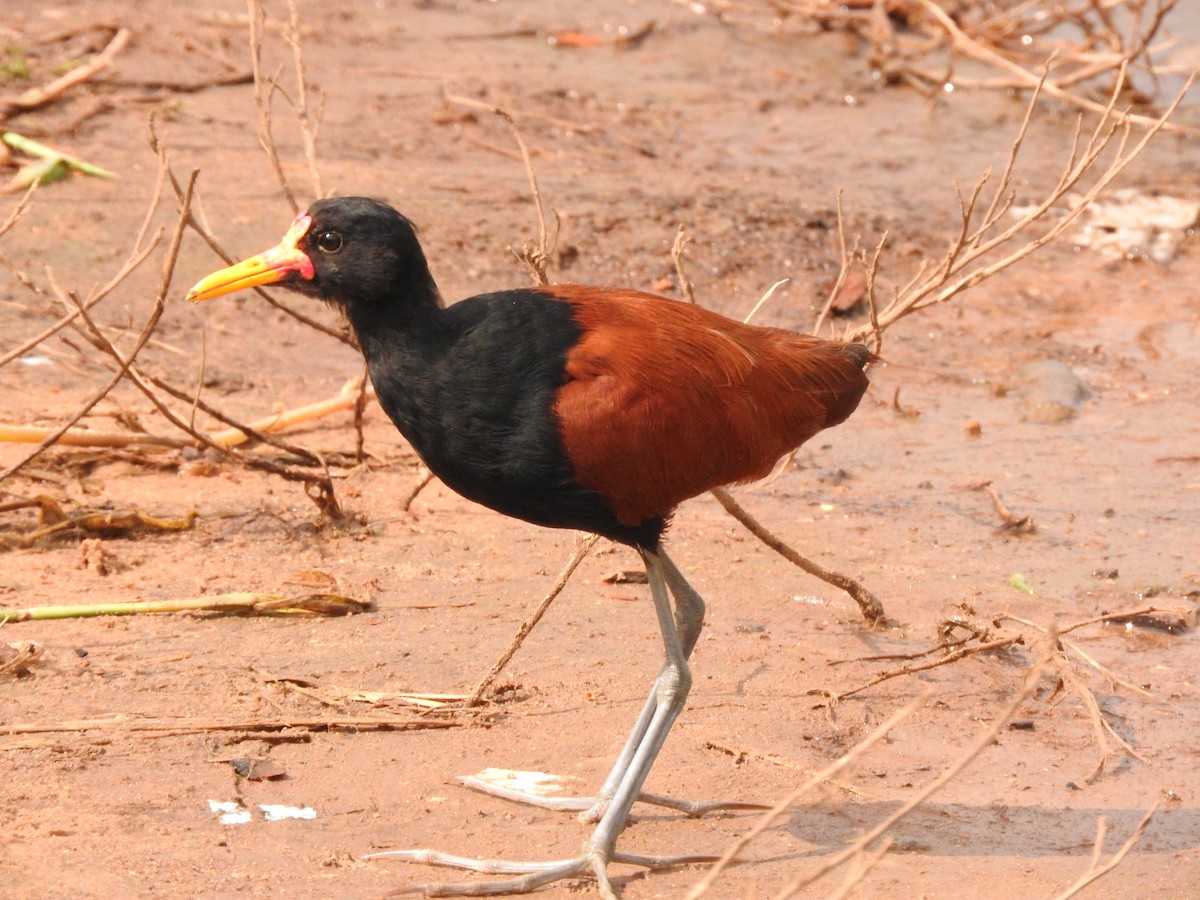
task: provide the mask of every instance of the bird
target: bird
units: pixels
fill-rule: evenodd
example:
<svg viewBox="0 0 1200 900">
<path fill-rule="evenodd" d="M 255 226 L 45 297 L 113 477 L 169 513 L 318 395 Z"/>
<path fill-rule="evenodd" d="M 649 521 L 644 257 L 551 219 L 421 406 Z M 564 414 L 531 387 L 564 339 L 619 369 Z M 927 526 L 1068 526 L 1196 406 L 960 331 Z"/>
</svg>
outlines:
<svg viewBox="0 0 1200 900">
<path fill-rule="evenodd" d="M 276 284 L 341 310 L 357 338 L 381 407 L 431 471 L 459 495 L 509 516 L 543 526 L 595 533 L 636 550 L 644 563 L 663 644 L 663 665 L 610 773 L 596 795 L 579 803 L 595 827 L 577 857 L 547 862 L 483 860 L 420 849 L 391 852 L 411 861 L 516 877 L 489 881 L 414 884 L 402 889 L 429 895 L 523 893 L 562 879 L 593 877 L 603 898 L 617 897 L 607 867 L 615 861 L 653 868 L 714 859 L 710 856 L 644 857 L 621 852 L 616 844 L 668 732 L 685 704 L 691 681 L 688 662 L 702 629 L 706 604 L 665 551 L 664 536 L 679 504 L 716 487 L 749 482 L 768 475 L 779 459 L 821 431 L 847 420 L 866 391 L 872 353 L 863 345 L 741 323 L 694 304 L 629 289 L 560 284 L 500 290 L 445 304 L 411 221 L 386 203 L 368 197 L 335 197 L 318 200 L 295 218 L 279 245 L 201 279 L 186 296 L 197 303 L 253 286 Z"/>
</svg>

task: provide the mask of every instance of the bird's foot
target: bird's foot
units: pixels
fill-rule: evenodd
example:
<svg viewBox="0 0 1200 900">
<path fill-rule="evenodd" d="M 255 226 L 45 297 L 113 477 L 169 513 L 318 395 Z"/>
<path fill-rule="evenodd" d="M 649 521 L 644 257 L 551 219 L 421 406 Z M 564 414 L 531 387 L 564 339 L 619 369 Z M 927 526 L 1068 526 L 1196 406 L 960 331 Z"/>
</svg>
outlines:
<svg viewBox="0 0 1200 900">
<path fill-rule="evenodd" d="M 579 812 L 580 821 L 593 824 L 600 821 L 609 806 L 610 798 L 599 796 L 588 797 L 558 796 L 553 794 L 564 786 L 564 778 L 546 773 L 489 769 L 472 776 L 459 776 L 457 781 L 472 790 L 531 806 L 558 811 Z M 771 806 L 756 803 L 727 801 L 693 801 L 640 792 L 636 798 L 639 802 L 675 810 L 693 818 L 717 811 L 766 810 Z"/>
<path fill-rule="evenodd" d="M 607 869 L 609 863 L 620 863 L 656 870 L 683 865 L 714 862 L 720 857 L 713 855 L 659 856 L 644 856 L 618 852 L 602 853 L 593 848 L 585 848 L 585 852 L 576 858 L 546 862 L 529 862 L 461 857 L 426 849 L 385 851 L 364 855 L 366 859 L 381 858 L 398 859 L 410 862 L 455 868 L 486 874 L 504 874 L 518 877 L 499 880 L 455 883 L 429 882 L 407 885 L 391 892 L 390 896 L 421 894 L 428 897 L 491 896 L 529 893 L 545 885 L 561 880 L 591 876 L 596 879 L 601 896 L 607 900 L 617 900 Z"/>
</svg>

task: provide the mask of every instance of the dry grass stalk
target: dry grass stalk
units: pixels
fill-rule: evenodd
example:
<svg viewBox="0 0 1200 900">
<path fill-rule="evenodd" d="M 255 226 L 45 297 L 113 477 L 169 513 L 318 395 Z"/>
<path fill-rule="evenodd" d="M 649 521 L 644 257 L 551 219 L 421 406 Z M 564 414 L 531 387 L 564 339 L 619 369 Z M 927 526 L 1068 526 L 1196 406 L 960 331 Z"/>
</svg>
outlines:
<svg viewBox="0 0 1200 900">
<path fill-rule="evenodd" d="M 0 123 L 14 115 L 42 107 L 54 101 L 74 87 L 86 81 L 112 65 L 116 58 L 124 49 L 133 35 L 129 28 L 119 28 L 104 49 L 79 65 L 74 67 L 47 85 L 30 89 L 16 97 L 0 100 Z"/>
<path fill-rule="evenodd" d="M 728 846 L 720 858 L 691 889 L 685 900 L 695 900 L 704 895 L 729 865 L 733 864 L 749 843 L 777 822 L 779 818 L 804 795 L 819 785 L 830 781 L 840 772 L 862 757 L 869 748 L 884 738 L 896 727 L 929 699 L 930 692 L 926 691 L 892 714 L 865 738 L 832 763 L 810 777 L 792 792 L 779 800 L 768 812 L 764 813 L 750 830 Z"/>
<path fill-rule="evenodd" d="M 1100 864 L 1103 845 L 1107 832 L 1107 824 L 1104 816 L 1098 819 L 1097 834 L 1090 866 L 1071 887 L 1054 898 L 1054 900 L 1068 900 L 1078 894 L 1085 888 L 1114 870 L 1141 839 L 1159 808 L 1160 802 L 1156 801 L 1138 824 L 1120 849 L 1105 864 Z"/>
<path fill-rule="evenodd" d="M 235 427 L 209 435 L 212 442 L 223 447 L 235 447 L 251 438 L 253 433 L 269 434 L 306 423 L 336 412 L 355 409 L 368 400 L 376 398 L 374 389 L 357 377 L 347 382 L 336 396 L 282 412 L 249 423 L 245 430 Z"/>
<path fill-rule="evenodd" d="M 302 676 L 289 676 L 272 674 L 255 668 L 256 672 L 262 676 L 266 682 L 278 684 L 287 690 L 300 694 L 326 706 L 340 707 L 347 703 L 362 703 L 378 706 L 389 704 L 397 704 L 425 710 L 439 710 L 460 704 L 466 699 L 465 695 L 458 694 L 401 692 L 355 689 L 325 684 L 314 679 Z"/>
<path fill-rule="evenodd" d="M 177 600 L 157 601 L 140 601 L 31 607 L 20 609 L 0 609 L 0 622 L 44 621 L 71 618 L 82 618 L 187 612 L 216 612 L 230 614 L 284 616 L 339 616 L 363 611 L 370 607 L 369 603 L 340 595 L 324 593 L 316 593 L 293 597 L 251 592 L 235 592 Z"/>
<path fill-rule="evenodd" d="M 945 302 L 1014 265 L 1061 235 L 1093 201 L 1135 160 L 1175 112 L 1187 91 L 1186 87 L 1131 146 L 1131 126 L 1128 114 L 1114 112 L 1118 94 L 1114 92 L 1103 116 L 1088 136 L 1081 149 L 1076 141 L 1054 190 L 1004 226 L 1002 222 L 1010 213 L 1014 197 L 1012 190 L 1017 159 L 1041 93 L 1035 90 L 994 193 L 977 219 L 990 171 L 983 174 L 967 197 L 959 199 L 959 230 L 940 262 L 932 268 L 924 266 L 868 324 L 851 329 L 844 337 L 855 340 L 876 339 L 892 324 L 911 314 Z M 880 255 L 863 260 L 869 274 L 868 299 L 875 296 L 874 276 L 879 267 Z M 1073 192 L 1080 196 L 1064 214 L 1056 215 L 1057 205 Z M 1111 152 L 1113 158 L 1097 172 L 1105 152 Z M 1089 187 L 1082 187 L 1088 176 L 1095 179 Z M 1005 249 L 1014 240 L 1020 240 L 1013 249 Z"/>
<path fill-rule="evenodd" d="M 197 173 L 193 172 L 184 192 L 183 209 L 174 231 L 163 265 L 163 271 L 152 310 L 137 339 L 127 356 L 118 356 L 122 361 L 110 379 L 99 389 L 70 417 L 44 439 L 27 455 L 0 472 L 0 484 L 13 475 L 53 444 L 99 403 L 126 375 L 129 367 L 137 355 L 149 340 L 162 313 L 182 238 L 183 231 Z M 157 193 L 152 200 L 151 207 L 157 207 L 161 196 Z M 167 166 L 165 155 L 160 155 L 160 166 Z M 84 306 L 80 304 L 80 316 L 87 316 Z M 132 270 L 128 264 L 121 270 L 126 274 Z"/>
<path fill-rule="evenodd" d="M 40 734 L 114 730 L 155 735 L 200 734 L 210 732 L 279 732 L 293 730 L 319 731 L 406 730 L 456 728 L 460 723 L 452 718 L 384 716 L 353 717 L 349 716 L 307 717 L 300 716 L 275 719 L 256 718 L 242 719 L 143 717 L 115 714 L 110 716 L 48 723 L 16 723 L 0 722 L 0 735 Z"/>
<path fill-rule="evenodd" d="M 152 434 L 125 432 L 107 432 L 72 427 L 57 436 L 53 443 L 59 446 L 106 448 L 181 448 L 195 445 L 195 441 Z M 44 426 L 24 426 L 0 424 L 0 443 L 42 443 L 52 435 L 57 433 L 56 429 Z"/>
<path fill-rule="evenodd" d="M 141 510 L 89 510 L 70 515 L 61 515 L 26 534 L 16 535 L 0 535 L 0 549 L 28 548 L 65 536 L 77 537 L 90 534 L 109 536 L 137 532 L 170 532 L 190 530 L 197 516 L 195 510 L 190 510 L 180 519 L 156 517 Z M 37 497 L 27 502 L 36 503 L 49 498 Z M 1 508 L 14 508 L 15 504 L 4 504 Z M 51 518 L 43 515 L 44 520 Z"/>
<path fill-rule="evenodd" d="M 266 154 L 283 194 L 294 214 L 299 213 L 300 205 L 283 170 L 273 137 L 271 103 L 274 92 L 278 89 L 277 76 L 267 80 L 262 71 L 262 36 L 266 15 L 261 0 L 247 0 L 249 20 L 249 39 L 256 107 L 259 114 L 259 135 L 260 145 Z"/>
<path fill-rule="evenodd" d="M 528 635 L 541 619 L 546 611 L 565 586 L 575 570 L 599 539 L 598 535 L 589 534 L 580 536 L 572 555 L 547 594 L 522 624 L 506 649 L 467 697 L 464 705 L 470 707 L 479 704 L 484 694 L 506 666 Z"/>
</svg>

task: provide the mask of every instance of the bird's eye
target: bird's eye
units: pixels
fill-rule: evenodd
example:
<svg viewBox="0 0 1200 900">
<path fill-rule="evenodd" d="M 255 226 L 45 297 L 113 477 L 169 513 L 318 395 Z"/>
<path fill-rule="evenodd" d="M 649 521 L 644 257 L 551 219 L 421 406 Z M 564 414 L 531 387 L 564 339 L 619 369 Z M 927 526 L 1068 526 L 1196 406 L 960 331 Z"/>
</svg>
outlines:
<svg viewBox="0 0 1200 900">
<path fill-rule="evenodd" d="M 343 238 L 339 233 L 332 231 L 327 231 L 319 234 L 316 239 L 316 246 L 322 251 L 328 253 L 334 253 L 340 250 L 343 245 Z"/>
</svg>

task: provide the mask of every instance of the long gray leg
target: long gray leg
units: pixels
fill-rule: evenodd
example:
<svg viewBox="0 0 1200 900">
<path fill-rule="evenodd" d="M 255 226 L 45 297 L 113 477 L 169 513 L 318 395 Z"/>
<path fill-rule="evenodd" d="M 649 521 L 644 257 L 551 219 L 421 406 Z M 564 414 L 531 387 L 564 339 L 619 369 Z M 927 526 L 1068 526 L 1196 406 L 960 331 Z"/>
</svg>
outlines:
<svg viewBox="0 0 1200 900">
<path fill-rule="evenodd" d="M 458 857 L 430 850 L 405 850 L 371 854 L 486 873 L 506 873 L 520 876 L 505 880 L 455 884 L 433 883 L 405 886 L 399 893 L 424 893 L 428 896 L 491 895 L 528 892 L 554 881 L 592 873 L 605 900 L 617 900 L 606 868 L 611 861 L 656 868 L 687 863 L 713 861 L 713 856 L 648 857 L 620 853 L 614 849 L 634 803 L 646 796 L 640 792 L 672 725 L 685 705 L 692 678 L 686 661 L 702 629 L 704 602 L 662 551 L 642 550 L 664 647 L 664 663 L 647 701 L 593 809 L 600 813 L 599 822 L 578 858 L 542 863 L 531 863 Z M 676 606 L 672 606 L 670 594 L 675 594 Z"/>
<path fill-rule="evenodd" d="M 656 679 L 622 750 L 600 789 L 594 797 L 544 797 L 487 782 L 472 776 L 459 777 L 459 781 L 471 789 L 513 801 L 548 809 L 563 811 L 581 811 L 579 818 L 584 822 L 599 823 L 646 732 L 657 704 L 660 683 Z M 689 583 L 667 554 L 661 548 L 657 551 L 664 579 L 675 599 L 673 618 L 685 657 L 690 657 L 702 629 L 705 606 L 703 599 Z M 676 810 L 690 816 L 697 816 L 720 810 L 752 810 L 769 808 L 762 804 L 725 801 L 694 801 L 662 796 L 643 792 L 637 801 Z M 657 678 L 668 677 L 666 665 Z"/>
<path fill-rule="evenodd" d="M 672 616 L 675 629 L 679 637 L 684 660 L 690 657 L 702 629 L 705 606 L 703 599 L 686 580 L 680 571 L 663 549 L 659 547 L 655 555 L 659 570 L 676 601 Z M 646 731 L 656 706 L 662 680 L 669 677 L 669 660 L 655 682 L 632 732 L 614 766 L 597 795 L 594 804 L 580 816 L 581 820 L 596 822 L 602 816 Z M 642 800 L 677 809 L 693 816 L 717 809 L 747 809 L 762 808 L 757 804 L 681 801 L 649 795 Z M 652 564 L 647 557 L 648 551 L 641 551 L 653 589 L 653 578 L 650 574 Z"/>
<path fill-rule="evenodd" d="M 702 598 L 688 582 L 676 565 L 660 548 L 660 555 L 666 581 L 676 601 L 674 617 L 685 658 L 689 658 L 697 642 L 702 629 L 705 610 L 705 604 Z"/>
</svg>

